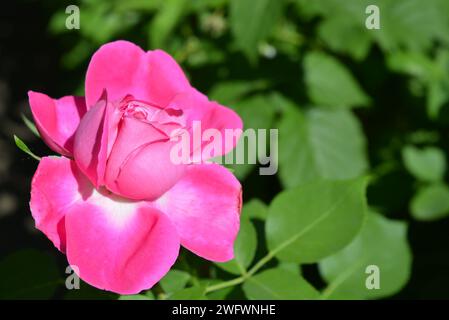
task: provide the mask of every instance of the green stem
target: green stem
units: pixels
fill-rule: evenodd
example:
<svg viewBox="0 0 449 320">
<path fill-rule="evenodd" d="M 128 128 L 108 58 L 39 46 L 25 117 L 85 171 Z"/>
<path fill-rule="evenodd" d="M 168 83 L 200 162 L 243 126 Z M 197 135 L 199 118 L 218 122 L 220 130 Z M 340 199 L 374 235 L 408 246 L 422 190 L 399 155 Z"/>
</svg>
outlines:
<svg viewBox="0 0 449 320">
<path fill-rule="evenodd" d="M 222 289 L 229 287 L 231 287 L 242 283 L 245 281 L 246 277 L 243 276 L 227 281 L 214 285 L 207 287 L 205 292 L 208 293 Z"/>
<path fill-rule="evenodd" d="M 269 252 L 269 253 L 256 263 L 249 271 L 245 273 L 241 276 L 234 279 L 210 286 L 206 288 L 206 293 L 208 293 L 229 287 L 230 287 L 241 284 L 242 283 L 253 275 L 261 268 L 273 258 L 275 253 L 273 252 Z"/>
<path fill-rule="evenodd" d="M 248 271 L 247 276 L 248 277 L 252 276 L 254 274 L 267 263 L 274 257 L 275 252 L 273 251 L 270 252 L 260 260 Z"/>
</svg>

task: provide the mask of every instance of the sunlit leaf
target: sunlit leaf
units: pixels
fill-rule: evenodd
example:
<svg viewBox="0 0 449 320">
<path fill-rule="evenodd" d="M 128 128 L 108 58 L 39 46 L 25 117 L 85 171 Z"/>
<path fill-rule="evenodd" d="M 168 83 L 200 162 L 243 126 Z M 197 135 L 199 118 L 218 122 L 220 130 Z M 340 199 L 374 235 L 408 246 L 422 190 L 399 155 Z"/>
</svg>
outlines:
<svg viewBox="0 0 449 320">
<path fill-rule="evenodd" d="M 443 217 L 449 214 L 449 187 L 443 184 L 436 183 L 422 188 L 417 193 L 412 199 L 410 206 L 411 212 L 414 218 L 418 220 L 435 220 Z"/>
<path fill-rule="evenodd" d="M 446 159 L 444 153 L 440 149 L 433 147 L 428 147 L 420 149 L 410 145 L 407 145 L 402 150 L 402 156 L 404 164 L 408 171 L 418 179 L 425 181 L 439 181 L 443 178 L 446 168 Z"/>
<path fill-rule="evenodd" d="M 305 114 L 296 109 L 289 109 L 284 114 L 279 126 L 279 168 L 281 180 L 285 187 L 294 187 L 318 179 L 347 179 L 354 178 L 364 173 L 368 166 L 365 148 L 366 142 L 358 121 L 349 111 L 343 110 L 334 111 L 318 109 L 314 109 L 307 112 Z"/>
<path fill-rule="evenodd" d="M 449 8 L 446 0 L 430 0 L 426 2 L 419 0 L 396 1 L 392 0 L 364 0 L 350 1 L 330 0 L 297 0 L 300 11 L 308 17 L 320 16 L 324 18 L 321 23 L 320 36 L 332 49 L 340 52 L 349 53 L 356 58 L 363 58 L 366 52 L 357 52 L 359 45 L 354 41 L 358 39 L 364 46 L 368 42 L 377 42 L 383 50 L 387 52 L 402 48 L 406 48 L 411 51 L 424 51 L 430 48 L 434 40 L 448 41 L 449 24 L 446 18 Z M 368 30 L 365 26 L 365 21 L 368 16 L 365 11 L 368 5 L 377 5 L 380 12 L 380 29 Z"/>
<path fill-rule="evenodd" d="M 277 268 L 289 271 L 290 272 L 297 275 L 301 275 L 303 273 L 299 264 L 293 262 L 289 262 L 281 261 L 277 267 Z"/>
<path fill-rule="evenodd" d="M 310 98 L 316 105 L 337 108 L 346 108 L 369 105 L 370 101 L 369 97 L 366 95 L 348 69 L 336 59 L 323 53 L 317 52 L 307 53 L 307 55 L 304 59 L 305 82 L 307 86 L 308 94 Z"/>
<path fill-rule="evenodd" d="M 410 83 L 417 82 L 426 90 L 420 94 L 426 94 L 426 104 L 428 116 L 432 119 L 436 120 L 442 108 L 449 99 L 449 75 L 446 71 L 449 67 L 449 51 L 439 49 L 433 58 L 421 52 L 411 51 L 401 51 L 390 54 L 387 57 L 388 66 L 394 71 L 404 73 L 412 77 Z"/>
<path fill-rule="evenodd" d="M 39 161 L 40 161 L 41 158 L 35 155 L 22 140 L 15 135 L 14 136 L 14 140 L 17 147 L 24 152 L 33 158 Z"/>
<path fill-rule="evenodd" d="M 365 190 L 366 178 L 358 178 L 353 180 L 339 181 L 323 181 L 310 183 L 297 188 L 285 191 L 277 195 L 270 206 L 266 224 L 266 234 L 269 251 L 280 260 L 301 263 L 308 263 L 315 262 L 338 251 L 350 242 L 359 231 L 365 216 L 366 204 Z"/>
<path fill-rule="evenodd" d="M 330 299 L 355 298 L 376 298 L 389 296 L 399 291 L 405 284 L 410 276 L 411 266 L 411 255 L 409 246 L 407 242 L 407 227 L 406 223 L 387 219 L 379 214 L 371 212 L 367 215 L 367 219 L 359 235 L 346 247 L 341 251 L 321 261 L 319 265 L 321 274 L 330 285 L 323 291 L 323 298 Z M 377 266 L 379 273 L 379 288 L 373 287 L 368 288 L 367 283 L 373 285 L 369 276 L 375 273 L 368 266 Z"/>
</svg>

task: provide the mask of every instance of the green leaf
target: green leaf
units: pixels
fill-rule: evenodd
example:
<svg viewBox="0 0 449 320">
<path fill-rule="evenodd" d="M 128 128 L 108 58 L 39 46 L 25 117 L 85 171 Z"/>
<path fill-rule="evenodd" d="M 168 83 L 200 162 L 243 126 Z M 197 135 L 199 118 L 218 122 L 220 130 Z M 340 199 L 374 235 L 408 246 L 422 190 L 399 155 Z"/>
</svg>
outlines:
<svg viewBox="0 0 449 320">
<path fill-rule="evenodd" d="M 388 67 L 394 71 L 404 73 L 421 79 L 425 81 L 438 76 L 438 74 L 443 73 L 435 64 L 429 56 L 419 52 L 399 51 L 388 55 L 387 60 Z"/>
<path fill-rule="evenodd" d="M 52 257 L 35 250 L 29 249 L 16 252 L 4 258 L 0 262 L 0 273 L 2 276 L 0 283 L 0 299 L 47 299 L 52 298 L 56 291 L 57 287 L 65 282 L 60 276 L 56 263 Z"/>
<path fill-rule="evenodd" d="M 34 154 L 22 140 L 15 135 L 14 136 L 14 140 L 17 147 L 24 152 L 35 159 L 39 161 L 41 160 L 41 158 Z"/>
<path fill-rule="evenodd" d="M 303 273 L 299 264 L 292 262 L 288 262 L 282 261 L 278 264 L 277 268 L 289 271 L 290 272 L 297 275 L 301 275 Z"/>
<path fill-rule="evenodd" d="M 408 171 L 416 177 L 417 179 L 425 181 L 440 181 L 443 179 L 446 168 L 446 159 L 444 153 L 439 148 L 433 147 L 427 147 L 420 149 L 410 145 L 407 145 L 402 150 L 402 156 L 404 164 Z"/>
<path fill-rule="evenodd" d="M 362 28 L 362 20 L 364 23 L 364 19 L 360 19 L 359 21 L 352 21 L 344 14 L 340 15 L 336 15 L 333 19 L 327 19 L 320 24 L 318 31 L 320 37 L 334 51 L 348 54 L 357 60 L 361 60 L 367 56 L 371 47 L 372 41 L 371 37 L 364 26 Z M 364 13 L 364 7 L 359 13 Z M 357 1 L 350 1 L 351 3 L 355 3 Z M 345 36 L 339 36 L 343 34 Z"/>
<path fill-rule="evenodd" d="M 415 219 L 425 221 L 430 221 L 438 219 L 447 216 L 449 213 L 449 189 L 447 185 L 441 184 L 431 184 L 433 185 L 426 186 L 419 190 L 417 194 L 413 197 L 411 202 L 410 209 L 412 214 Z"/>
<path fill-rule="evenodd" d="M 255 1 L 251 0 L 230 0 L 230 25 L 237 47 L 243 51 L 251 61 L 256 61 L 258 46 L 271 32 L 282 14 L 283 0 L 259 0 Z"/>
<path fill-rule="evenodd" d="M 331 50 L 351 55 L 354 59 L 361 60 L 367 55 L 374 39 L 372 30 L 367 30 L 365 26 L 365 20 L 367 16 L 365 13 L 365 8 L 374 2 L 370 0 L 345 1 L 333 0 L 316 0 L 312 1 L 304 0 L 297 0 L 298 6 L 302 14 L 308 18 L 318 15 L 324 17 L 321 22 L 318 28 L 318 35 Z"/>
<path fill-rule="evenodd" d="M 228 81 L 220 82 L 216 85 L 210 90 L 209 95 L 210 99 L 217 101 L 222 104 L 227 105 L 231 105 L 236 103 L 241 100 L 247 96 L 251 93 L 258 90 L 265 89 L 269 84 L 265 81 L 260 80 L 258 81 L 240 81 Z"/>
<path fill-rule="evenodd" d="M 367 158 L 365 153 L 366 145 L 365 139 L 358 120 L 347 110 L 335 110 L 313 109 L 303 114 L 299 110 L 290 108 L 284 114 L 279 125 L 279 172 L 282 184 L 289 188 L 298 186 L 313 180 L 322 179 L 338 180 L 354 178 L 364 173 L 368 166 Z"/>
<path fill-rule="evenodd" d="M 92 42 L 86 39 L 81 39 L 69 52 L 65 53 L 62 58 L 61 62 L 64 67 L 68 69 L 74 69 L 90 58 L 90 56 L 94 50 L 95 46 Z M 79 86 L 76 90 L 77 94 L 84 94 L 84 87 Z"/>
<path fill-rule="evenodd" d="M 127 12 L 123 12 L 117 11 L 112 8 L 112 2 L 97 2 L 81 7 L 80 12 L 80 27 L 79 31 L 83 36 L 84 38 L 88 39 L 98 45 L 113 39 L 117 34 L 135 25 L 138 21 L 138 15 L 134 12 L 131 11 Z"/>
<path fill-rule="evenodd" d="M 251 128 L 254 129 L 268 129 L 272 127 L 274 118 L 276 111 L 276 107 L 272 104 L 270 99 L 271 95 L 264 95 L 260 94 L 260 95 L 251 96 L 234 104 L 232 107 L 242 118 L 244 125 L 245 129 Z"/>
<path fill-rule="evenodd" d="M 234 244 L 234 259 L 228 262 L 222 263 L 216 263 L 217 266 L 226 271 L 233 274 L 245 274 L 247 268 L 253 260 L 256 252 L 257 244 L 257 236 L 256 231 L 253 225 L 249 219 L 245 214 L 245 209 L 243 209 L 242 217 L 241 219 L 240 230 Z"/>
<path fill-rule="evenodd" d="M 55 12 L 51 17 L 48 24 L 48 29 L 51 33 L 55 34 L 59 34 L 64 33 L 69 31 L 66 26 L 66 22 L 67 16 L 63 10 L 58 10 L 60 11 Z"/>
<path fill-rule="evenodd" d="M 345 53 L 349 53 L 356 58 L 363 58 L 365 52 L 358 47 L 373 41 L 377 42 L 382 49 L 388 52 L 404 48 L 410 51 L 424 51 L 430 48 L 435 40 L 448 41 L 449 25 L 446 17 L 449 10 L 446 0 L 429 0 L 425 2 L 418 0 L 397 1 L 387 0 L 362 0 L 352 1 L 330 0 L 297 0 L 300 10 L 309 18 L 316 16 L 323 17 L 319 30 L 319 35 L 331 49 Z M 365 12 L 365 8 L 369 5 L 377 5 L 380 10 L 380 30 L 366 30 L 365 21 L 368 16 Z M 356 38 L 363 44 L 356 44 Z M 359 56 L 357 49 L 362 51 Z M 326 29 L 325 33 L 322 29 Z"/>
<path fill-rule="evenodd" d="M 444 1 L 436 0 L 429 0 L 425 2 L 418 0 L 397 1 L 383 0 L 378 0 L 373 3 L 379 3 L 381 14 L 381 27 L 378 31 L 373 33 L 376 40 L 385 51 L 394 50 L 404 47 L 412 51 L 424 51 L 430 48 L 435 40 L 439 40 L 448 41 L 449 27 L 447 19 L 447 10 L 444 12 Z"/>
<path fill-rule="evenodd" d="M 338 299 L 350 297 L 363 298 L 377 298 L 389 296 L 397 292 L 407 283 L 411 270 L 411 254 L 407 239 L 407 223 L 390 220 L 379 214 L 370 212 L 362 229 L 352 243 L 336 254 L 321 261 L 319 265 L 320 273 L 329 284 L 328 288 L 323 293 L 323 298 L 332 299 Z M 380 289 L 367 289 L 366 282 L 370 275 L 367 271 L 367 267 L 375 264 L 379 269 Z"/>
<path fill-rule="evenodd" d="M 349 70 L 335 58 L 320 52 L 312 52 L 307 54 L 304 60 L 305 81 L 307 86 L 307 91 L 310 99 L 317 105 L 336 108 L 346 108 L 369 105 L 370 101 L 369 97 L 365 94 L 355 79 L 351 74 Z"/>
<path fill-rule="evenodd" d="M 134 10 L 143 11 L 147 11 L 151 12 L 156 10 L 160 7 L 161 3 L 165 0 L 154 0 L 150 1 L 146 0 L 128 0 L 126 1 L 122 1 L 114 3 L 115 9 L 118 11 L 127 11 Z"/>
<path fill-rule="evenodd" d="M 226 6 L 227 5 L 229 0 L 191 0 L 192 6 L 195 10 L 196 11 L 201 11 L 207 9 L 220 9 Z"/>
<path fill-rule="evenodd" d="M 294 189 L 285 191 L 277 195 L 270 206 L 266 224 L 267 243 L 270 253 L 283 261 L 302 263 L 310 263 L 315 262 L 341 249 L 351 241 L 360 229 L 365 215 L 366 205 L 365 191 L 366 187 L 366 178 L 358 178 L 353 180 L 339 181 L 321 181 L 310 183 Z"/>
<path fill-rule="evenodd" d="M 150 292 L 149 292 L 145 294 L 129 295 L 121 295 L 118 300 L 155 300 L 154 295 Z"/>
<path fill-rule="evenodd" d="M 256 198 L 255 199 L 251 199 L 251 200 L 244 204 L 242 214 L 243 217 L 245 217 L 253 219 L 259 219 L 265 221 L 266 218 L 268 214 L 268 209 L 267 205 L 260 200 Z"/>
<path fill-rule="evenodd" d="M 428 83 L 427 96 L 427 103 L 426 105 L 429 118 L 434 120 L 438 118 L 440 112 L 443 107 L 449 100 L 449 76 L 445 75 L 448 77 L 442 80 L 432 80 Z"/>
<path fill-rule="evenodd" d="M 252 300 L 307 300 L 319 298 L 319 292 L 302 277 L 299 275 L 283 269 L 277 268 L 273 268 L 262 272 L 248 279 L 243 285 L 243 289 L 247 297 Z"/>
<path fill-rule="evenodd" d="M 449 75 L 446 71 L 449 67 L 449 51 L 440 49 L 436 53 L 435 57 L 430 57 L 422 52 L 406 51 L 404 52 L 400 51 L 387 55 L 389 68 L 397 72 L 401 72 L 410 75 L 413 81 L 409 84 L 418 84 L 426 89 L 427 110 L 428 116 L 432 119 L 436 119 L 445 103 L 449 100 Z M 425 92 L 418 92 L 419 95 Z"/>
<path fill-rule="evenodd" d="M 177 270 L 173 269 L 168 272 L 165 277 L 161 279 L 160 284 L 163 290 L 168 294 L 182 290 L 187 284 L 190 278 L 191 278 L 190 274 L 184 271 Z"/>
<path fill-rule="evenodd" d="M 34 123 L 30 120 L 22 113 L 21 116 L 22 119 L 25 124 L 35 136 L 40 137 L 40 135 Z"/>
<path fill-rule="evenodd" d="M 178 291 L 169 296 L 169 300 L 207 300 L 206 296 L 205 295 L 205 291 L 206 287 L 202 286 L 195 286 L 190 288 L 189 288 Z"/>
<path fill-rule="evenodd" d="M 276 111 L 276 109 L 271 102 L 271 95 L 255 95 L 240 101 L 231 106 L 240 116 L 242 118 L 244 125 L 244 129 L 268 129 L 272 128 Z M 238 178 L 242 180 L 251 172 L 257 162 L 257 158 L 252 160 L 249 150 L 258 150 L 258 135 L 254 135 L 253 139 L 249 133 L 248 137 L 241 137 L 238 144 L 237 148 L 227 154 L 226 158 L 234 160 L 230 167 Z M 235 160 L 238 150 L 243 149 L 244 159 L 244 164 L 237 164 Z M 266 138 L 268 142 L 270 137 L 268 132 Z M 225 163 L 223 159 L 223 164 Z"/>
<path fill-rule="evenodd" d="M 165 0 L 162 4 L 160 9 L 155 17 L 151 22 L 149 28 L 149 37 L 152 48 L 166 48 L 166 44 L 167 40 L 174 29 L 178 24 L 183 16 L 188 13 L 189 0 Z"/>
</svg>

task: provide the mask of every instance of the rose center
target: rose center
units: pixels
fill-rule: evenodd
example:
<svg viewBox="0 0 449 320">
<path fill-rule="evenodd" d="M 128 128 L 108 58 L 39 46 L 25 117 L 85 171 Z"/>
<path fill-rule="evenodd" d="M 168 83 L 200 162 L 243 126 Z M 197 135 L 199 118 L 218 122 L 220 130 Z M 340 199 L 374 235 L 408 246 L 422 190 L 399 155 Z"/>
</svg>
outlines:
<svg viewBox="0 0 449 320">
<path fill-rule="evenodd" d="M 156 104 L 134 99 L 134 97 L 129 95 L 122 100 L 119 105 L 119 109 L 122 113 L 122 117 L 131 117 L 150 124 L 159 128 L 168 134 L 172 133 L 173 130 L 185 127 L 185 118 L 183 110 L 171 106 L 166 108 L 164 108 Z"/>
</svg>

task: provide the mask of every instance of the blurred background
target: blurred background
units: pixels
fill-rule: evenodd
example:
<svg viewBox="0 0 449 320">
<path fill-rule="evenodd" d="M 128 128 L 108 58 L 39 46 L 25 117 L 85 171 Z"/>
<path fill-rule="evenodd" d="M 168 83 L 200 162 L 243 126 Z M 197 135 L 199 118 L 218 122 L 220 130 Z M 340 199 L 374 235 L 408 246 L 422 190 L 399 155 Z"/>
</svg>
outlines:
<svg viewBox="0 0 449 320">
<path fill-rule="evenodd" d="M 247 128 L 279 128 L 279 173 L 274 176 L 259 176 L 256 166 L 247 165 L 234 167 L 235 173 L 243 184 L 245 204 L 251 201 L 268 205 L 279 192 L 318 178 L 343 179 L 368 174 L 371 178 L 367 194 L 368 204 L 388 218 L 404 221 L 408 224 L 407 241 L 413 255 L 409 280 L 390 299 L 412 299 L 449 298 L 449 195 L 447 167 L 449 139 L 449 0 L 347 0 L 108 0 L 52 1 L 15 0 L 3 3 L 0 12 L 0 298 L 118 298 L 83 284 L 79 292 L 67 292 L 64 287 L 66 260 L 34 225 L 29 209 L 30 183 L 38 162 L 17 148 L 12 137 L 15 133 L 36 155 L 43 156 L 53 153 L 24 123 L 24 117 L 32 120 L 27 99 L 27 90 L 43 92 L 53 97 L 84 93 L 84 77 L 91 55 L 104 43 L 119 39 L 129 40 L 147 50 L 161 48 L 172 54 L 188 75 L 193 86 L 218 101 L 235 109 L 242 117 Z M 183 256 L 200 278 L 226 279 L 230 276 L 184 251 Z M 318 289 L 326 286 L 316 264 L 301 266 L 302 274 Z M 365 27 L 366 7 L 375 3 L 380 9 L 380 29 L 369 30 Z M 80 10 L 80 29 L 66 29 L 66 8 L 76 4 Z M 306 162 L 302 156 L 309 153 L 325 161 L 326 165 Z M 244 298 L 240 288 L 216 298 Z M 292 126 L 286 122 L 303 113 L 306 119 Z M 324 112 L 321 118 L 306 116 L 318 108 Z M 256 230 L 263 230 L 263 223 L 255 221 Z"/>
</svg>

